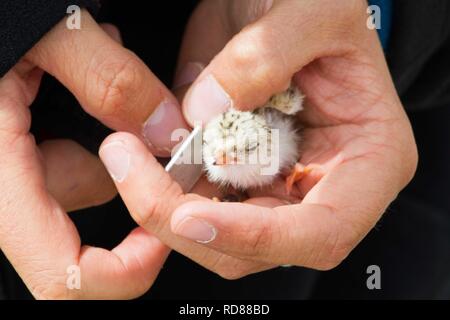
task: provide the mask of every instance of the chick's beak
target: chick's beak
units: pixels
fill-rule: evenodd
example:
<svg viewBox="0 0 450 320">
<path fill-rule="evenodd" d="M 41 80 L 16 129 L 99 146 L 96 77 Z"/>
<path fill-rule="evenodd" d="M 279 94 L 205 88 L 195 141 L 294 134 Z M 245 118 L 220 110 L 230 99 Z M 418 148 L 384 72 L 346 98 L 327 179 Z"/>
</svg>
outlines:
<svg viewBox="0 0 450 320">
<path fill-rule="evenodd" d="M 214 165 L 219 165 L 217 166 L 232 164 L 237 160 L 233 157 L 228 156 L 225 151 L 224 153 L 222 150 L 222 152 L 218 152 L 215 157 Z"/>
</svg>

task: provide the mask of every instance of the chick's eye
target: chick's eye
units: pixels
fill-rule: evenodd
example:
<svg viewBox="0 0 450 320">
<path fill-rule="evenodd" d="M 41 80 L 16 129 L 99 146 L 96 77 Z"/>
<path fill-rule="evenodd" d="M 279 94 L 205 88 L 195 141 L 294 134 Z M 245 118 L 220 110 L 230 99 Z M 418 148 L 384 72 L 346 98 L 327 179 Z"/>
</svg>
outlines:
<svg viewBox="0 0 450 320">
<path fill-rule="evenodd" d="M 256 150 L 259 145 L 259 142 L 258 142 L 251 144 L 247 146 L 245 150 L 248 152 Z"/>
</svg>

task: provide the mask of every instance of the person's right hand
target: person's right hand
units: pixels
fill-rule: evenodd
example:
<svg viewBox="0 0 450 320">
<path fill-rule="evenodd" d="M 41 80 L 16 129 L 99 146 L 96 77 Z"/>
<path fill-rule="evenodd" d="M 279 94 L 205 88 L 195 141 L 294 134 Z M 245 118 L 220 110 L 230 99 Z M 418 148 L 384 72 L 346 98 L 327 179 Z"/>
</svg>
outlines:
<svg viewBox="0 0 450 320">
<path fill-rule="evenodd" d="M 392 81 L 376 31 L 367 29 L 367 2 L 363 0 L 344 1 L 326 0 L 209 0 L 202 2 L 192 15 L 186 31 L 180 55 L 179 85 L 185 85 L 201 72 L 185 96 L 183 106 L 186 117 L 193 125 L 199 120 L 203 123 L 232 107 L 242 110 L 251 110 L 262 105 L 274 94 L 287 88 L 292 78 L 305 95 L 305 110 L 298 115 L 304 127 L 300 163 L 317 167 L 296 185 L 291 196 L 287 197 L 282 179 L 276 179 L 271 187 L 247 190 L 250 199 L 243 203 L 218 203 L 209 199 L 216 186 L 202 184 L 187 195 L 138 140 L 130 134 L 116 133 L 107 138 L 100 149 L 101 157 L 112 173 L 116 171 L 116 186 L 136 222 L 172 248 L 227 279 L 233 279 L 286 264 L 324 270 L 337 266 L 370 231 L 388 206 L 413 176 L 417 162 L 417 152 L 412 129 Z"/>
<path fill-rule="evenodd" d="M 186 127 L 175 98 L 137 57 L 114 40 L 98 26 L 88 13 L 83 10 L 81 30 L 68 30 L 63 20 L 56 26 L 13 68 L 0 81 L 0 247 L 35 298 L 131 298 L 144 294 L 156 277 L 169 251 L 160 241 L 139 227 L 112 251 L 81 245 L 79 234 L 64 209 L 71 209 L 98 204 L 109 200 L 115 191 L 108 175 L 99 160 L 74 142 L 60 140 L 47 142 L 37 147 L 30 131 L 31 116 L 28 108 L 36 96 L 43 70 L 55 76 L 74 94 L 86 111 L 113 129 L 131 132 L 152 145 L 150 149 L 157 154 L 166 154 L 171 145 L 170 133 L 174 128 Z M 66 285 L 68 266 L 80 266 L 81 289 L 69 290 Z M 118 32 L 108 26 L 109 34 Z"/>
</svg>

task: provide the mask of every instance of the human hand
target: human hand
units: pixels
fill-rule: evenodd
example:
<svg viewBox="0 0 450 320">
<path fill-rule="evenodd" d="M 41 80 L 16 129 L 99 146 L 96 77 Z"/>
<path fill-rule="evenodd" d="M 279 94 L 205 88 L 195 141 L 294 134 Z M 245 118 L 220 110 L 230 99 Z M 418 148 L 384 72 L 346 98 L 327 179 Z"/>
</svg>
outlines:
<svg viewBox="0 0 450 320">
<path fill-rule="evenodd" d="M 0 178 L 2 189 L 0 200 L 0 247 L 34 296 L 39 299 L 54 298 L 132 298 L 145 293 L 156 277 L 169 251 L 158 239 L 141 228 L 135 229 L 112 251 L 81 245 L 79 235 L 74 225 L 64 210 L 99 204 L 108 200 L 115 194 L 115 189 L 100 160 L 74 142 L 65 140 L 49 141 L 38 147 L 30 133 L 31 114 L 28 108 L 36 96 L 43 71 L 47 71 L 61 81 L 78 99 L 86 111 L 113 129 L 130 131 L 151 143 L 153 152 L 170 147 L 170 132 L 175 128 L 185 126 L 181 114 L 177 109 L 176 100 L 138 58 L 106 34 L 95 22 L 86 11 L 82 13 L 82 30 L 67 30 L 63 21 L 56 26 L 13 68 L 0 81 Z M 67 269 L 72 266 L 79 266 L 81 285 L 79 290 L 71 290 L 65 285 L 69 276 Z M 103 26 L 108 33 L 118 38 L 117 30 L 109 26 Z"/>
<path fill-rule="evenodd" d="M 300 163 L 321 166 L 296 185 L 296 194 L 302 203 L 288 205 L 279 188 L 252 191 L 248 203 L 217 203 L 197 194 L 184 194 L 139 142 L 131 135 L 119 133 L 107 138 L 99 154 L 112 172 L 119 170 L 121 179 L 115 184 L 134 218 L 144 228 L 153 232 L 166 244 L 209 269 L 227 278 L 236 278 L 280 265 L 289 264 L 324 270 L 337 266 L 373 227 L 387 207 L 413 176 L 417 162 L 417 152 L 411 128 L 391 79 L 377 35 L 366 27 L 366 2 L 361 0 L 338 2 L 330 0 L 312 1 L 277 0 L 271 1 L 214 1 L 202 1 L 189 22 L 180 56 L 179 83 L 186 84 L 195 77 L 194 66 L 207 65 L 187 93 L 183 105 L 185 116 L 191 124 L 198 120 L 206 121 L 232 106 L 242 110 L 252 109 L 265 103 L 273 94 L 286 89 L 292 78 L 306 96 L 305 111 L 300 114 L 300 120 L 305 126 Z"/>
</svg>

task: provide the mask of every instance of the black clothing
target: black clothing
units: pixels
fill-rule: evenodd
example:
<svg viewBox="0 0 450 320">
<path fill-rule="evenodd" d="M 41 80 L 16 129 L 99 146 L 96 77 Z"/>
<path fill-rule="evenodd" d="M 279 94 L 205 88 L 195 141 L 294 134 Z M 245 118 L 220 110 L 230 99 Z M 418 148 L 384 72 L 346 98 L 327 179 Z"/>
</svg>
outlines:
<svg viewBox="0 0 450 320">
<path fill-rule="evenodd" d="M 48 31 L 66 15 L 67 8 L 71 5 L 77 5 L 81 7 L 87 7 L 93 14 L 97 11 L 99 3 L 95 0 L 54 0 L 50 1 L 46 0 L 1 0 L 0 6 L 0 78 L 6 72 Z"/>
<path fill-rule="evenodd" d="M 176 253 L 172 254 L 153 287 L 143 298 L 282 298 L 291 299 L 314 298 L 450 298 L 450 199 L 447 195 L 450 188 L 450 3 L 446 0 L 394 0 L 391 38 L 386 56 L 396 87 L 412 122 L 420 152 L 420 163 L 416 177 L 407 189 L 400 194 L 377 226 L 338 268 L 328 272 L 317 272 L 300 268 L 281 268 L 257 274 L 235 281 L 226 281 Z M 106 1 L 99 12 L 98 19 L 117 24 L 122 33 L 125 46 L 136 52 L 169 87 L 184 26 L 196 1 L 177 1 L 175 10 L 172 1 L 151 2 L 152 10 L 143 10 L 144 1 L 132 6 L 120 1 Z M 33 132 L 38 139 L 61 138 L 73 138 L 94 152 L 109 131 L 82 111 L 70 93 L 50 77 L 45 77 L 39 95 L 32 107 L 33 113 Z M 0 75 L 9 69 L 48 29 L 65 15 L 67 1 L 46 1 L 2 0 L 0 6 Z M 100 207 L 83 210 L 82 214 L 70 214 L 80 231 L 82 243 L 112 248 L 135 226 L 120 199 L 116 198 L 113 202 Z M 0 268 L 0 298 L 30 298 L 29 293 L 3 256 Z M 373 264 L 381 267 L 382 290 L 368 290 L 366 286 L 366 267 Z M 42 10 L 31 23 L 23 22 L 23 17 Z M 95 2 L 70 0 L 70 4 L 86 4 L 95 10 Z M 46 2 L 45 6 L 36 6 L 30 12 L 29 5 Z"/>
</svg>

